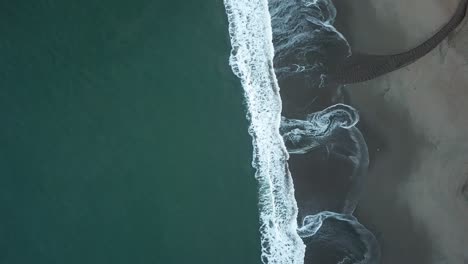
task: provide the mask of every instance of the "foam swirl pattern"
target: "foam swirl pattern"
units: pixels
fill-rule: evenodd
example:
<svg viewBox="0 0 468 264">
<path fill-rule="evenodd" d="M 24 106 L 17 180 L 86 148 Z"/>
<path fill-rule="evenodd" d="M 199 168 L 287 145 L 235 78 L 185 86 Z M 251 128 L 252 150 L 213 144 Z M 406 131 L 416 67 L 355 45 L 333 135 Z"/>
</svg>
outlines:
<svg viewBox="0 0 468 264">
<path fill-rule="evenodd" d="M 368 230 L 352 215 L 359 200 L 364 178 L 367 172 L 369 161 L 367 146 L 363 137 L 356 125 L 360 119 L 356 109 L 342 103 L 329 106 L 322 110 L 294 119 L 282 117 L 280 132 L 290 154 L 306 156 L 314 152 L 324 153 L 317 161 L 311 155 L 303 161 L 308 162 L 324 162 L 345 168 L 340 170 L 347 187 L 340 189 L 345 192 L 338 195 L 342 197 L 341 206 L 332 207 L 334 211 L 327 210 L 331 200 L 339 200 L 337 193 L 325 198 L 313 199 L 314 195 L 305 195 L 303 186 L 296 186 L 302 190 L 296 197 L 300 199 L 299 210 L 299 227 L 298 232 L 306 245 L 305 263 L 375 264 L 380 261 L 380 249 L 374 235 Z M 330 0 L 270 0 L 270 11 L 272 16 L 273 42 L 275 49 L 274 63 L 280 86 L 287 92 L 282 92 L 285 102 L 293 105 L 302 101 L 301 94 L 307 90 L 329 89 L 326 74 L 327 70 L 351 55 L 351 48 L 342 34 L 335 29 L 333 25 L 337 11 Z M 293 176 L 294 182 L 300 184 L 314 184 L 313 180 Z M 320 184 L 342 185 L 345 183 L 327 181 L 326 177 L 315 183 Z M 327 174 L 327 171 L 312 170 L 309 174 Z M 283 115 L 296 115 L 287 111 Z"/>
<path fill-rule="evenodd" d="M 343 35 L 334 28 L 333 24 L 336 17 L 336 9 L 330 0 L 270 0 L 270 10 L 272 18 L 273 36 L 273 41 L 275 49 L 275 56 L 274 60 L 276 73 L 281 87 L 284 82 L 300 79 L 305 84 L 312 88 L 321 84 L 326 76 L 325 75 L 330 63 L 341 60 L 351 55 L 351 50 L 349 45 Z"/>
</svg>

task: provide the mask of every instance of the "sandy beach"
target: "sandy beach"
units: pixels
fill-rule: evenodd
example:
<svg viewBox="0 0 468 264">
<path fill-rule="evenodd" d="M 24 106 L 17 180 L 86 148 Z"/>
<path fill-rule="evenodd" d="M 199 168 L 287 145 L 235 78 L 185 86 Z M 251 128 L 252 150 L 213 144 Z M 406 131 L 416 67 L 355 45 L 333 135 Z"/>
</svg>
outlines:
<svg viewBox="0 0 468 264">
<path fill-rule="evenodd" d="M 371 81 L 345 87 L 350 95 L 351 104 L 360 111 L 361 119 L 360 127 L 369 146 L 370 160 L 370 169 L 363 195 L 356 212 L 358 219 L 376 235 L 381 245 L 383 264 L 445 263 L 454 264 L 468 263 L 468 173 L 468 78 L 468 23 L 466 18 L 461 26 L 428 55 L 405 68 Z M 415 46 L 429 37 L 448 21 L 458 4 L 458 0 L 372 0 L 354 1 L 336 0 L 338 15 L 337 27 L 347 38 L 355 51 L 383 54 L 400 52 Z"/>
</svg>

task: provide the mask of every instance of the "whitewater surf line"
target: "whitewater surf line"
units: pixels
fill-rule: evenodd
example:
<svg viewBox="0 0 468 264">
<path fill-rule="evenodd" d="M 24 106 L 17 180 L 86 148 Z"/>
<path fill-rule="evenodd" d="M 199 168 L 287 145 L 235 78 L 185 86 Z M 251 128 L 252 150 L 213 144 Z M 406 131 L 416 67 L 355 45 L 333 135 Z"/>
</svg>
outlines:
<svg viewBox="0 0 468 264">
<path fill-rule="evenodd" d="M 261 244 L 261 258 L 263 263 L 276 264 L 284 264 L 289 263 L 300 264 L 304 263 L 305 246 L 297 232 L 297 206 L 294 194 L 294 187 L 287 163 L 289 156 L 279 131 L 282 105 L 278 85 L 273 66 L 274 51 L 272 37 L 271 19 L 267 0 L 224 0 L 229 26 L 229 31 L 232 48 L 230 63 L 234 73 L 238 76 L 243 86 L 247 108 L 247 117 L 250 121 L 249 132 L 252 137 L 253 147 L 253 166 L 256 170 L 255 176 L 258 182 Z"/>
</svg>

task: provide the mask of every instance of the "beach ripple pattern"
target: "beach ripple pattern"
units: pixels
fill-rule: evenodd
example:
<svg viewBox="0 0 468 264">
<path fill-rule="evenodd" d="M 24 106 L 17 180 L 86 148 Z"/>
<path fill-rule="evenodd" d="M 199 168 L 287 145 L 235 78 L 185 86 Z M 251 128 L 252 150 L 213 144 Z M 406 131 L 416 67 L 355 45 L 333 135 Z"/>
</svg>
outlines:
<svg viewBox="0 0 468 264">
<path fill-rule="evenodd" d="M 249 130 L 253 143 L 253 166 L 256 170 L 255 176 L 259 184 L 259 203 L 261 246 L 261 259 L 263 263 L 279 264 L 294 263 L 300 264 L 304 262 L 305 246 L 297 231 L 297 205 L 294 196 L 294 187 L 287 163 L 289 155 L 279 132 L 282 105 L 277 82 L 273 67 L 273 59 L 274 53 L 272 41 L 271 22 L 267 0 L 224 0 L 229 26 L 229 30 L 232 48 L 230 63 L 234 73 L 238 76 L 244 89 L 245 99 L 250 124 Z"/>
</svg>

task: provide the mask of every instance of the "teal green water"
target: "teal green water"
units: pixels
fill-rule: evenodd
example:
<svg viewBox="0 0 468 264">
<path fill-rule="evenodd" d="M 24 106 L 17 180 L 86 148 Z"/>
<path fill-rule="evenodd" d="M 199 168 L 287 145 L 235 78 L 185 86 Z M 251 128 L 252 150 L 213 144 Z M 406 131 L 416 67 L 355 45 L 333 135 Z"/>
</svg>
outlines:
<svg viewBox="0 0 468 264">
<path fill-rule="evenodd" d="M 222 0 L 184 1 L 124 0 L 80 1 L 41 0 L 37 1 L 1 1 L 0 9 L 0 263 L 10 264 L 157 263 L 247 264 L 260 262 L 256 184 L 251 166 L 251 145 L 243 102 L 242 88 L 227 64 L 230 45 Z"/>
</svg>

